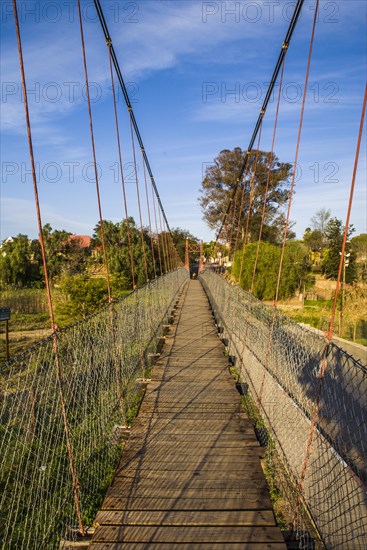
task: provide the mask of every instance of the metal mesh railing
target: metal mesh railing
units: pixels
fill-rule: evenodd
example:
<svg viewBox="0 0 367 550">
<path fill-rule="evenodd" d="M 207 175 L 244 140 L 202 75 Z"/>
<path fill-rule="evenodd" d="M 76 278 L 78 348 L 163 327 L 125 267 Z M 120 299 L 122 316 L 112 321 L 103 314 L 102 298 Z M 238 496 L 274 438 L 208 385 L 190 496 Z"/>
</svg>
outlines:
<svg viewBox="0 0 367 550">
<path fill-rule="evenodd" d="M 113 475 L 121 450 L 118 432 L 123 421 L 119 404 L 116 380 L 117 371 L 126 416 L 129 421 L 134 415 L 141 398 L 141 392 L 135 378 L 141 376 L 142 362 L 149 352 L 155 352 L 161 325 L 166 320 L 173 302 L 188 275 L 186 269 L 179 269 L 153 281 L 114 304 L 114 331 L 111 324 L 111 313 L 108 307 L 85 320 L 60 331 L 57 338 L 57 347 L 63 398 L 69 430 L 69 436 L 79 487 L 74 487 L 69 463 L 59 388 L 55 371 L 55 355 L 53 337 L 47 338 L 20 356 L 3 365 L 0 375 L 1 414 L 0 439 L 1 484 L 0 489 L 1 514 L 0 533 L 1 549 L 27 549 L 58 548 L 63 540 L 73 540 L 79 528 L 74 505 L 74 490 L 78 493 L 84 526 L 90 526 Z"/>
<path fill-rule="evenodd" d="M 292 506 L 296 510 L 298 497 L 302 501 L 305 514 L 300 511 L 294 518 L 294 535 L 300 549 L 312 547 L 311 539 L 305 532 L 311 522 L 326 548 L 346 548 L 361 549 L 367 547 L 367 498 L 366 494 L 367 472 L 367 368 L 338 347 L 321 336 L 297 324 L 280 311 L 264 304 L 238 286 L 232 285 L 219 275 L 207 269 L 200 277 L 218 320 L 224 328 L 224 337 L 228 340 L 229 352 L 238 357 L 241 380 L 248 384 L 253 399 L 285 468 L 294 499 Z M 310 430 L 316 417 L 315 429 L 309 454 Z M 321 365 L 326 360 L 325 376 L 320 377 Z"/>
</svg>

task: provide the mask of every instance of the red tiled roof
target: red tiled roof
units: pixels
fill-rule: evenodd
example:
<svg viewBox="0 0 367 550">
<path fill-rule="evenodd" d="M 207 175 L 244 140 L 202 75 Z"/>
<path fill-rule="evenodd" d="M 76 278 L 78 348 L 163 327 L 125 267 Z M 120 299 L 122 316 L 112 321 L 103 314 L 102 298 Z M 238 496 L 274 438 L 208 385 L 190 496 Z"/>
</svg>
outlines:
<svg viewBox="0 0 367 550">
<path fill-rule="evenodd" d="M 91 244 L 91 237 L 87 235 L 77 235 L 73 234 L 75 235 L 70 235 L 68 241 L 72 244 L 73 244 L 79 248 L 89 248 Z"/>
</svg>

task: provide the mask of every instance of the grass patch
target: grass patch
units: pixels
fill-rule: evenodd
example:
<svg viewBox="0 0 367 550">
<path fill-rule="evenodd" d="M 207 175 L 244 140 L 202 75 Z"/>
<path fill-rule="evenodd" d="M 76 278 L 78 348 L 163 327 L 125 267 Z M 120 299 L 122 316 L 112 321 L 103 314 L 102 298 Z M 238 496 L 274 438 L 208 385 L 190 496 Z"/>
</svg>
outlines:
<svg viewBox="0 0 367 550">
<path fill-rule="evenodd" d="M 357 338 L 355 341 L 355 342 L 364 346 L 367 346 L 367 338 Z"/>
<path fill-rule="evenodd" d="M 12 314 L 9 323 L 9 332 L 29 331 L 41 329 L 46 329 L 50 327 L 49 314 L 45 313 L 27 314 L 22 313 L 20 314 Z"/>
<path fill-rule="evenodd" d="M 333 300 L 305 300 L 304 303 L 305 307 L 309 306 L 311 307 L 315 307 L 319 309 L 320 309 L 327 306 L 331 308 L 333 302 L 331 301 Z"/>
</svg>

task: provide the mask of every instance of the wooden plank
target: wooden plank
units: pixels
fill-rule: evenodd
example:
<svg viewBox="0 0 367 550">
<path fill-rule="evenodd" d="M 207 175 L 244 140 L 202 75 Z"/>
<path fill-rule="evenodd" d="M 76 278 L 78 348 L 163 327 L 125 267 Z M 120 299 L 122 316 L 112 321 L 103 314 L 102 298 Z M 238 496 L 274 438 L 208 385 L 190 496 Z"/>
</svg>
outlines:
<svg viewBox="0 0 367 550">
<path fill-rule="evenodd" d="M 219 473 L 217 467 L 206 469 L 198 469 L 196 470 L 191 468 L 173 469 L 174 465 L 170 465 L 171 469 L 165 469 L 161 467 L 160 469 L 143 469 L 138 466 L 134 469 L 130 468 L 117 469 L 115 477 L 134 478 L 141 478 L 145 480 L 152 479 L 157 480 L 161 479 L 180 480 L 181 482 L 195 477 L 200 479 L 209 480 L 221 479 L 230 480 L 236 479 L 241 480 L 258 478 L 263 479 L 264 475 L 263 470 L 257 462 L 252 464 L 250 469 L 248 466 L 241 468 L 232 468 L 224 469 Z"/>
<path fill-rule="evenodd" d="M 148 409 L 143 408 L 139 414 L 139 418 L 143 421 L 148 419 L 163 418 L 173 418 L 181 420 L 186 418 L 190 420 L 199 419 L 203 420 L 210 416 L 211 420 L 223 422 L 227 420 L 236 419 L 240 419 L 244 425 L 252 426 L 252 424 L 247 418 L 243 411 L 223 409 L 218 406 L 214 408 L 201 407 L 189 407 L 185 405 L 177 408 L 169 407 L 163 407 L 156 406 L 155 408 L 151 407 Z"/>
<path fill-rule="evenodd" d="M 187 526 L 183 527 L 179 526 L 175 527 L 165 526 L 112 526 L 99 526 L 94 533 L 93 540 L 103 542 L 154 542 L 154 541 L 171 543 L 174 544 L 178 539 L 182 542 L 209 543 L 213 541 L 219 542 L 255 542 L 259 543 L 274 542 L 285 542 L 280 531 L 277 527 L 267 526 L 253 526 L 249 527 L 245 526 L 238 527 L 234 526 L 227 527 L 223 526 Z"/>
<path fill-rule="evenodd" d="M 190 542 L 192 543 L 176 543 L 175 546 L 181 550 L 286 550 L 286 545 L 283 543 L 254 543 L 243 542 L 239 543 L 222 543 L 216 544 L 215 542 L 207 543 L 201 543 L 197 544 Z M 89 547 L 92 550 L 147 550 L 147 543 L 128 543 L 118 542 L 120 543 L 108 542 L 103 543 L 92 541 Z M 149 543 L 149 550 L 172 550 L 172 543 Z"/>
<path fill-rule="evenodd" d="M 252 423 L 248 421 L 243 411 L 240 413 L 237 411 L 232 413 L 225 411 L 216 411 L 219 417 L 210 415 L 210 411 L 204 409 L 200 411 L 187 409 L 180 410 L 165 410 L 157 408 L 155 411 L 150 411 L 149 415 L 139 415 L 138 419 L 133 424 L 134 426 L 139 427 L 141 426 L 145 428 L 150 422 L 150 427 L 156 425 L 172 423 L 179 426 L 184 424 L 191 427 L 195 427 L 200 426 L 200 423 L 196 422 L 197 418 L 192 418 L 182 419 L 180 414 L 187 412 L 198 415 L 202 425 L 205 427 L 210 426 L 216 427 L 217 431 L 229 424 L 241 425 L 253 429 Z M 172 416 L 166 418 L 159 415 L 159 414 L 164 412 L 169 414 Z"/>
<path fill-rule="evenodd" d="M 127 493 L 127 489 L 130 484 L 116 478 L 114 482 L 109 488 L 107 492 L 107 496 L 132 495 L 139 497 L 172 498 L 189 498 L 196 499 L 207 498 L 222 499 L 226 498 L 239 499 L 252 496 L 255 497 L 267 494 L 267 486 L 265 478 L 261 483 L 258 479 L 253 483 L 248 481 L 241 483 L 231 481 L 225 482 L 218 481 L 210 484 L 199 480 L 195 480 L 186 486 L 183 482 L 182 487 L 176 484 L 172 487 L 172 482 L 162 480 L 160 485 L 155 484 L 151 485 L 148 484 L 138 485 L 131 488 L 131 494 Z"/>
<path fill-rule="evenodd" d="M 233 498 L 243 498 L 252 494 L 256 496 L 261 494 L 265 494 L 268 487 L 264 478 L 237 480 L 218 479 L 212 480 L 203 480 L 198 477 L 192 476 L 186 480 L 179 480 L 163 478 L 159 480 L 143 477 L 139 478 L 130 478 L 116 477 L 108 490 L 108 496 L 117 496 L 121 495 L 132 496 L 147 496 L 179 498 L 186 495 L 191 498 L 200 498 L 204 496 L 207 498 L 225 498 L 229 496 Z"/>
<path fill-rule="evenodd" d="M 194 420 L 160 419 L 155 422 L 147 423 L 143 432 L 144 424 L 137 425 L 137 430 L 132 431 L 132 439 L 144 436 L 156 437 L 159 436 L 181 436 L 186 435 L 199 436 L 216 436 L 218 437 L 239 435 L 241 440 L 245 436 L 256 437 L 252 426 L 243 425 L 240 421 L 235 419 L 221 422 L 208 422 L 206 423 L 199 418 Z M 146 433 L 149 429 L 149 434 Z"/>
<path fill-rule="evenodd" d="M 176 446 L 170 449 L 162 448 L 161 450 L 148 447 L 144 448 L 136 446 L 126 449 L 122 456 L 121 463 L 133 458 L 139 458 L 156 457 L 156 460 L 169 461 L 175 460 L 179 462 L 196 462 L 199 460 L 204 460 L 215 461 L 217 458 L 219 462 L 226 457 L 232 457 L 234 462 L 250 460 L 252 457 L 256 459 L 265 455 L 265 449 L 259 446 L 249 446 L 241 448 L 220 447 L 216 449 L 208 448 L 197 448 L 197 452 L 193 455 L 189 450 L 183 450 L 182 454 L 176 454 Z"/>
<path fill-rule="evenodd" d="M 153 429 L 146 432 L 132 432 L 129 440 L 131 445 L 138 440 L 143 440 L 147 442 L 164 442 L 168 439 L 172 442 L 183 442 L 181 441 L 194 442 L 198 441 L 205 443 L 229 441 L 241 443 L 250 438 L 252 442 L 257 442 L 256 436 L 253 430 L 240 427 L 237 430 L 236 427 L 223 428 L 221 432 L 210 429 L 204 431 L 199 422 L 196 430 L 186 430 L 183 424 L 181 428 L 168 425 L 159 429 Z"/>
<path fill-rule="evenodd" d="M 258 457 L 249 463 L 238 462 L 231 460 L 222 461 L 214 460 L 210 462 L 196 461 L 191 460 L 190 462 L 178 461 L 158 461 L 153 458 L 149 460 L 133 460 L 119 466 L 115 475 L 118 476 L 124 475 L 125 472 L 133 470 L 140 472 L 144 475 L 149 471 L 153 474 L 160 476 L 165 475 L 169 476 L 169 472 L 184 473 L 192 472 L 192 476 L 198 472 L 200 476 L 205 476 L 216 475 L 220 480 L 222 476 L 231 476 L 238 475 L 247 477 L 247 475 L 254 476 L 256 475 L 263 476 L 263 469 L 260 467 Z M 249 464 L 252 466 L 249 469 Z"/>
<path fill-rule="evenodd" d="M 163 439 L 155 439 L 146 444 L 144 438 L 130 438 L 131 448 L 135 442 L 135 449 L 139 448 L 145 453 L 149 448 L 150 450 L 175 449 L 178 454 L 183 451 L 195 453 L 199 446 L 207 451 L 211 449 L 227 448 L 240 450 L 252 447 L 255 451 L 259 446 L 259 444 L 255 437 L 250 439 L 238 439 L 234 441 L 230 438 L 226 438 L 206 437 L 205 441 L 201 441 L 200 437 L 182 437 L 180 438 L 176 437 L 171 441 L 170 437 Z"/>
<path fill-rule="evenodd" d="M 211 444 L 214 442 L 227 442 L 240 445 L 247 446 L 248 439 L 251 439 L 251 443 L 253 446 L 253 440 L 257 441 L 253 430 L 245 429 L 241 432 L 237 433 L 231 433 L 227 434 L 224 430 L 223 432 L 211 433 L 196 432 L 192 433 L 188 432 L 166 433 L 163 430 L 156 433 L 154 431 L 146 433 L 137 433 L 131 432 L 129 442 L 133 442 L 135 439 L 146 438 L 147 441 L 154 439 L 154 442 L 160 442 L 161 439 L 164 444 L 168 439 L 172 444 L 173 447 L 175 443 L 190 442 L 198 442 L 203 445 L 207 444 Z"/>
<path fill-rule="evenodd" d="M 182 526 L 186 525 L 193 526 L 252 526 L 275 526 L 275 519 L 272 510 L 251 510 L 205 511 L 143 511 L 99 511 L 95 520 L 95 524 L 102 525 L 155 525 Z"/>
<path fill-rule="evenodd" d="M 198 421 L 197 424 L 206 422 L 206 418 L 210 413 L 211 419 L 211 423 L 223 423 L 233 421 L 240 422 L 244 425 L 247 425 L 253 429 L 252 424 L 247 419 L 244 413 L 237 413 L 239 412 L 230 413 L 218 411 L 213 411 L 212 413 L 204 412 L 198 412 L 195 410 L 186 410 L 179 411 L 165 410 L 159 410 L 148 412 L 143 411 L 138 416 L 143 420 L 152 420 L 156 418 L 163 419 L 170 419 L 183 422 L 187 420 L 194 421 L 192 420 Z"/>
<path fill-rule="evenodd" d="M 224 498 L 186 498 L 182 497 L 178 498 L 133 497 L 122 496 L 116 497 L 106 496 L 101 509 L 104 510 L 203 510 L 253 510 L 259 509 L 264 510 L 268 510 L 272 509 L 271 503 L 268 496 L 259 496 L 256 498 L 247 495 L 245 499 Z"/>
<path fill-rule="evenodd" d="M 254 463 L 258 464 L 262 455 L 253 455 L 246 457 L 231 457 L 230 453 L 218 455 L 220 454 L 201 455 L 199 453 L 197 457 L 191 455 L 184 455 L 177 457 L 171 454 L 157 456 L 155 453 L 148 453 L 144 455 L 136 455 L 136 453 L 128 457 L 126 456 L 120 463 L 116 472 L 129 468 L 134 468 L 145 469 L 149 467 L 153 469 L 160 469 L 170 471 L 173 469 L 181 470 L 204 471 L 213 469 L 222 470 L 225 472 L 233 470 L 243 471 L 248 469 L 250 465 Z M 185 460 L 184 456 L 188 456 L 188 460 Z M 224 449 L 227 451 L 231 449 Z"/>
</svg>

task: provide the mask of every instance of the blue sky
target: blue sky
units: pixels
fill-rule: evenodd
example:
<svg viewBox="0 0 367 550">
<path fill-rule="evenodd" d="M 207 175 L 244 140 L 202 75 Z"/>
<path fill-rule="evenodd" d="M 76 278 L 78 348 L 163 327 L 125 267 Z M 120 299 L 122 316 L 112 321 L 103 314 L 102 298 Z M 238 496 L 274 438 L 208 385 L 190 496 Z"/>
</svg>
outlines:
<svg viewBox="0 0 367 550">
<path fill-rule="evenodd" d="M 125 81 L 129 84 L 135 113 L 170 225 L 184 227 L 206 241 L 214 236 L 204 223 L 197 199 L 204 169 L 223 148 L 247 147 L 295 3 L 281 0 L 232 2 L 168 1 L 131 1 L 101 0 Z M 39 190 L 44 223 L 76 233 L 91 234 L 98 217 L 94 185 L 92 179 L 90 143 L 76 2 L 18 0 L 36 162 L 39 168 Z M 316 34 L 299 160 L 299 173 L 291 216 L 300 238 L 315 212 L 322 207 L 330 208 L 333 215 L 344 219 L 351 177 L 366 75 L 366 1 L 362 0 L 321 0 Z M 2 162 L 1 200 L 1 239 L 20 232 L 36 237 L 37 230 L 20 82 L 16 40 L 10 0 L 2 1 L 2 48 L 1 156 Z M 92 89 L 97 158 L 102 171 L 101 184 L 103 218 L 117 221 L 123 218 L 121 184 L 117 178 L 117 155 L 106 45 L 91 0 L 82 0 L 89 75 Z M 314 5 L 313 0 L 306 1 L 287 56 L 275 152 L 282 161 L 293 161 Z M 363 140 L 351 220 L 358 232 L 366 232 L 366 131 Z M 136 217 L 137 211 L 131 167 L 132 156 L 125 105 L 120 94 L 119 107 L 124 163 L 126 170 L 130 214 Z M 270 150 L 275 97 L 265 116 L 261 149 Z"/>
</svg>

